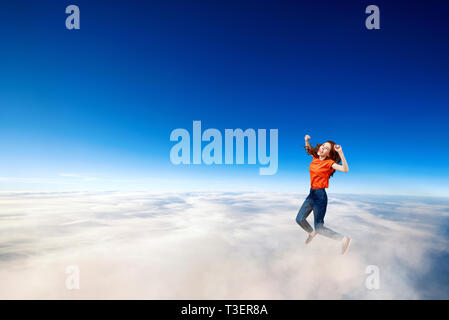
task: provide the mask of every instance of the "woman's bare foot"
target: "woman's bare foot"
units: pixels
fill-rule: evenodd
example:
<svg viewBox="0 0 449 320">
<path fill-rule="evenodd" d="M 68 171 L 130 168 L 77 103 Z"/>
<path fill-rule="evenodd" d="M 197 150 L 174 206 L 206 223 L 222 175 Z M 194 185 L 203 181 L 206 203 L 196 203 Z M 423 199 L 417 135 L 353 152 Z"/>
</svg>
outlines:
<svg viewBox="0 0 449 320">
<path fill-rule="evenodd" d="M 347 251 L 349 247 L 351 242 L 351 238 L 350 238 L 346 236 L 342 239 L 342 245 L 341 254 L 343 255 Z"/>
<path fill-rule="evenodd" d="M 307 244 L 311 242 L 317 233 L 316 231 L 311 231 L 313 232 L 309 233 L 309 235 L 305 242 L 305 244 Z"/>
</svg>

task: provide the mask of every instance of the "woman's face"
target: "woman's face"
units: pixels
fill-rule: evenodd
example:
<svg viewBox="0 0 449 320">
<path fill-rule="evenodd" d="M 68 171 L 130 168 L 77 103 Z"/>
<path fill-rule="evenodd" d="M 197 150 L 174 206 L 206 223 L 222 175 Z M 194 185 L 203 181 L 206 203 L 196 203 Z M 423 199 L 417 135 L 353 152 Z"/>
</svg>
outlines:
<svg viewBox="0 0 449 320">
<path fill-rule="evenodd" d="M 319 149 L 318 151 L 318 155 L 324 157 L 328 157 L 331 150 L 331 146 L 332 147 L 330 143 L 329 142 L 325 142 L 327 143 L 322 144 Z"/>
</svg>

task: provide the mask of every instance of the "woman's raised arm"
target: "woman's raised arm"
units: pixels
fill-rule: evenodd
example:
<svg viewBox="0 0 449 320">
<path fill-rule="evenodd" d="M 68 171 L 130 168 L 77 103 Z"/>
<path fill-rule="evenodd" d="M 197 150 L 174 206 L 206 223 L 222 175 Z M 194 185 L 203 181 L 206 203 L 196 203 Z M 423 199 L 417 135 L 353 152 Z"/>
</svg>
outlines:
<svg viewBox="0 0 449 320">
<path fill-rule="evenodd" d="M 342 161 L 342 165 L 335 163 L 332 166 L 332 168 L 339 171 L 347 173 L 349 171 L 349 167 L 346 160 L 341 146 L 340 145 L 336 145 L 335 144 L 334 149 L 338 153 Z"/>
<path fill-rule="evenodd" d="M 309 140 L 312 138 L 308 135 L 305 135 L 305 136 L 304 140 L 305 138 L 305 143 L 307 147 L 311 148 L 310 143 L 309 145 Z"/>
</svg>

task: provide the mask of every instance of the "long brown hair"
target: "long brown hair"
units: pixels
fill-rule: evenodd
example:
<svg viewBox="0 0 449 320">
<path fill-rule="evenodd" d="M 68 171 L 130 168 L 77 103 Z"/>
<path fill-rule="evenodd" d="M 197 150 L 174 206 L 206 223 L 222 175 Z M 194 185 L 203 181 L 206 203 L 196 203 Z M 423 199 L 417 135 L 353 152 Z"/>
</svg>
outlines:
<svg viewBox="0 0 449 320">
<path fill-rule="evenodd" d="M 338 153 L 334 150 L 334 146 L 337 144 L 334 141 L 328 140 L 326 142 L 331 144 L 331 148 L 328 157 L 327 155 L 327 159 L 331 159 L 335 161 L 336 163 L 340 163 L 341 159 Z M 317 144 L 316 147 L 312 147 L 312 145 L 304 147 L 309 155 L 319 158 L 318 153 L 319 148 L 323 144 Z M 332 169 L 332 174 L 331 172 L 330 177 L 332 177 L 336 169 Z"/>
</svg>

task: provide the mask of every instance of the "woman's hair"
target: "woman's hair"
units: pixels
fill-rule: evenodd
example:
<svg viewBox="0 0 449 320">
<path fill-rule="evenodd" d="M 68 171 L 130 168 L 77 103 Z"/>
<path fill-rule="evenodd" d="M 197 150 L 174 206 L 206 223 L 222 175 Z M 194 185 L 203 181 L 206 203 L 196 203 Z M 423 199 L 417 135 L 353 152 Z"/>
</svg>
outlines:
<svg viewBox="0 0 449 320">
<path fill-rule="evenodd" d="M 341 159 L 338 153 L 334 150 L 334 146 L 337 144 L 333 141 L 328 140 L 326 142 L 331 144 L 331 148 L 328 156 L 327 159 L 331 159 L 335 161 L 336 163 L 340 163 Z M 306 145 L 304 148 L 305 148 L 308 154 L 318 158 L 318 151 L 320 147 L 323 144 L 318 144 L 313 148 L 311 144 L 310 147 Z M 335 171 L 335 169 L 333 169 L 331 175 L 330 173 L 330 177 L 332 177 Z"/>
</svg>

